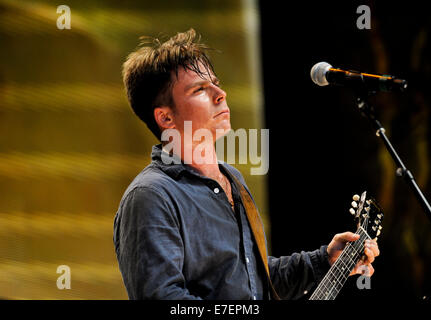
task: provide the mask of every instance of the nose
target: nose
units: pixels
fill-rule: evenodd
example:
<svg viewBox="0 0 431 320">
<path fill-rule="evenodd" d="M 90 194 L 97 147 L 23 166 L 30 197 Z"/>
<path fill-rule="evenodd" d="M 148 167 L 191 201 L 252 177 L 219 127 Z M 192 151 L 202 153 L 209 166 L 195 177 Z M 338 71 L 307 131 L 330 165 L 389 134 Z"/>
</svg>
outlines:
<svg viewBox="0 0 431 320">
<path fill-rule="evenodd" d="M 214 86 L 214 102 L 215 104 L 219 104 L 226 99 L 227 94 L 226 93 L 226 92 L 219 87 L 218 86 Z"/>
</svg>

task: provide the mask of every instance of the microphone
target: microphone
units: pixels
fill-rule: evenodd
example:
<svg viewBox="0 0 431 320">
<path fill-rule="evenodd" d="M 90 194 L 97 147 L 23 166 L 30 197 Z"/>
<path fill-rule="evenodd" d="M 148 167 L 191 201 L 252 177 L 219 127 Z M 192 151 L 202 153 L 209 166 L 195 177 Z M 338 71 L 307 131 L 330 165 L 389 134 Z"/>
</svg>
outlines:
<svg viewBox="0 0 431 320">
<path fill-rule="evenodd" d="M 399 79 L 389 75 L 379 75 L 357 72 L 359 71 L 347 71 L 332 67 L 331 65 L 325 62 L 319 62 L 313 66 L 310 72 L 310 75 L 313 82 L 320 86 L 325 86 L 331 84 L 345 86 L 368 91 L 383 91 L 390 92 L 388 91 L 403 92 L 407 87 L 407 80 Z"/>
</svg>

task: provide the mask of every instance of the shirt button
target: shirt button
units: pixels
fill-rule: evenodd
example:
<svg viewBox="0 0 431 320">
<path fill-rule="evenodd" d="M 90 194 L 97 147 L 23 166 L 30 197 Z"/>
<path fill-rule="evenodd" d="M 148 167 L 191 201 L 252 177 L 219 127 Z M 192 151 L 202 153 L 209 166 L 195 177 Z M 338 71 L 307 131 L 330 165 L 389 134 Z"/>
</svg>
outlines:
<svg viewBox="0 0 431 320">
<path fill-rule="evenodd" d="M 216 187 L 214 190 L 214 193 L 218 194 L 220 190 L 218 190 L 220 189 Z"/>
<path fill-rule="evenodd" d="M 308 292 L 306 289 L 304 292 L 305 296 Z"/>
<path fill-rule="evenodd" d="M 246 257 L 246 262 L 249 263 L 250 261 L 248 257 Z"/>
</svg>

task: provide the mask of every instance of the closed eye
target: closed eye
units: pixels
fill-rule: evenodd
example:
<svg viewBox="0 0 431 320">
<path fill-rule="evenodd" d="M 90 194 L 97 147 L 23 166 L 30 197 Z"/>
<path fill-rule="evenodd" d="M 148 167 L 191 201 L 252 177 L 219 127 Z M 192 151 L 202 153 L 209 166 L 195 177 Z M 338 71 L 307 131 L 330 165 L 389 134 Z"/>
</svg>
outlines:
<svg viewBox="0 0 431 320">
<path fill-rule="evenodd" d="M 196 93 L 205 89 L 203 86 L 201 86 L 199 87 L 192 92 Z"/>
</svg>

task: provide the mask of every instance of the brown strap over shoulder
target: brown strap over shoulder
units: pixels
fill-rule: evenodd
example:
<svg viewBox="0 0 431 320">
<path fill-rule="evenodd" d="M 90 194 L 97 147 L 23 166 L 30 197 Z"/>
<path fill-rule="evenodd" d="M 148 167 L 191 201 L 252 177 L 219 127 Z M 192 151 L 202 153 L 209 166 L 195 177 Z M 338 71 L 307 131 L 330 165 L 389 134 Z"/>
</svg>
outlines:
<svg viewBox="0 0 431 320">
<path fill-rule="evenodd" d="M 271 280 L 269 270 L 268 263 L 268 259 L 265 240 L 263 225 L 258 212 L 254 203 L 250 195 L 241 182 L 227 169 L 225 171 L 229 176 L 234 183 L 236 187 L 240 191 L 241 199 L 243 204 L 256 242 L 260 253 L 261 259 L 265 267 L 267 278 L 273 299 L 280 300 L 280 298 L 274 288 Z"/>
</svg>

